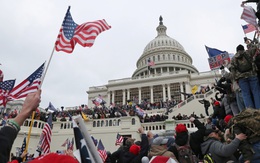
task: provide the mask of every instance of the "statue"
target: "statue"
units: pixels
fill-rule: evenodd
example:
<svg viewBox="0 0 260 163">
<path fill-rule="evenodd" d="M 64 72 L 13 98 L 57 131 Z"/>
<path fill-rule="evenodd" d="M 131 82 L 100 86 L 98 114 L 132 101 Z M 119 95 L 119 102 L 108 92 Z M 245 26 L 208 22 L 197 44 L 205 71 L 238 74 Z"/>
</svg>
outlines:
<svg viewBox="0 0 260 163">
<path fill-rule="evenodd" d="M 161 15 L 159 18 L 160 23 L 158 24 L 163 25 L 163 19 Z"/>
</svg>

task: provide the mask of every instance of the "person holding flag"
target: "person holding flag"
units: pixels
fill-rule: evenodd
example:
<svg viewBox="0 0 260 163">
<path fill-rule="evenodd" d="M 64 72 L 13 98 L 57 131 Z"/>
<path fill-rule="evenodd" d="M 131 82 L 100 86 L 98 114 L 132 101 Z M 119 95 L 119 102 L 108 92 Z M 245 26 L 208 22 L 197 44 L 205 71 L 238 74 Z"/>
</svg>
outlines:
<svg viewBox="0 0 260 163">
<path fill-rule="evenodd" d="M 7 162 L 9 161 L 10 153 L 13 143 L 18 134 L 19 130 L 20 132 L 20 127 L 23 123 L 32 113 L 32 112 L 36 110 L 39 105 L 41 97 L 40 98 L 41 93 L 41 89 L 36 92 L 28 94 L 25 100 L 20 113 L 12 120 L 9 121 L 6 126 L 2 127 L 0 131 L 0 142 L 1 146 L 0 151 L 0 162 Z"/>
</svg>

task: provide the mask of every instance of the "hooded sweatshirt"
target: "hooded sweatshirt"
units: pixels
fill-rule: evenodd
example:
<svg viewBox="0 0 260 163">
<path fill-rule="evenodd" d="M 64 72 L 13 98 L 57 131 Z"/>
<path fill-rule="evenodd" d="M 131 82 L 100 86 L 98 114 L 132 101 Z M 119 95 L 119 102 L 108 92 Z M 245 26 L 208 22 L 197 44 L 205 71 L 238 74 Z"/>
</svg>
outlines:
<svg viewBox="0 0 260 163">
<path fill-rule="evenodd" d="M 236 162 L 237 161 L 233 154 L 235 153 L 238 148 L 240 141 L 240 140 L 236 138 L 233 140 L 228 144 L 224 144 L 217 139 L 215 138 L 209 137 L 205 142 L 201 144 L 201 149 L 203 154 L 211 153 L 214 161 L 217 163 L 223 163 L 232 160 Z"/>
</svg>

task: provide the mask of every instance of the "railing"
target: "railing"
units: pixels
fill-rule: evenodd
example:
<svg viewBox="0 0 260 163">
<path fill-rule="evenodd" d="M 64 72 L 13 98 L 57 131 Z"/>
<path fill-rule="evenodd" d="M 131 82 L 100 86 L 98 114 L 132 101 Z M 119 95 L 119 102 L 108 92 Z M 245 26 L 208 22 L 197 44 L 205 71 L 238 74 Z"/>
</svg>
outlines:
<svg viewBox="0 0 260 163">
<path fill-rule="evenodd" d="M 215 89 L 211 89 L 211 90 L 207 92 L 204 94 L 198 94 L 194 95 L 182 102 L 177 105 L 174 106 L 173 109 L 175 108 L 179 108 L 196 99 L 201 99 L 206 98 L 213 94 L 215 91 Z"/>
</svg>

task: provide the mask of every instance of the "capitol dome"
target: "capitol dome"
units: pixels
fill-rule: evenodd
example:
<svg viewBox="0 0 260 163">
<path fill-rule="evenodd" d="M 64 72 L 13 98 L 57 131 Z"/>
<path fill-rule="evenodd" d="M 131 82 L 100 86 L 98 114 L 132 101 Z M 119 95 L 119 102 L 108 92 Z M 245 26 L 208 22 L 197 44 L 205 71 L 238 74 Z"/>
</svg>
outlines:
<svg viewBox="0 0 260 163">
<path fill-rule="evenodd" d="M 133 74 L 132 77 L 143 77 L 148 76 L 152 74 L 173 73 L 178 73 L 178 71 L 187 70 L 189 74 L 190 73 L 197 73 L 198 71 L 192 64 L 192 58 L 185 51 L 182 45 L 177 41 L 166 34 L 167 27 L 163 25 L 163 19 L 160 15 L 159 22 L 160 20 L 159 25 L 156 29 L 158 34 L 156 38 L 149 42 L 144 49 L 143 53 L 136 63 L 137 68 Z"/>
</svg>

